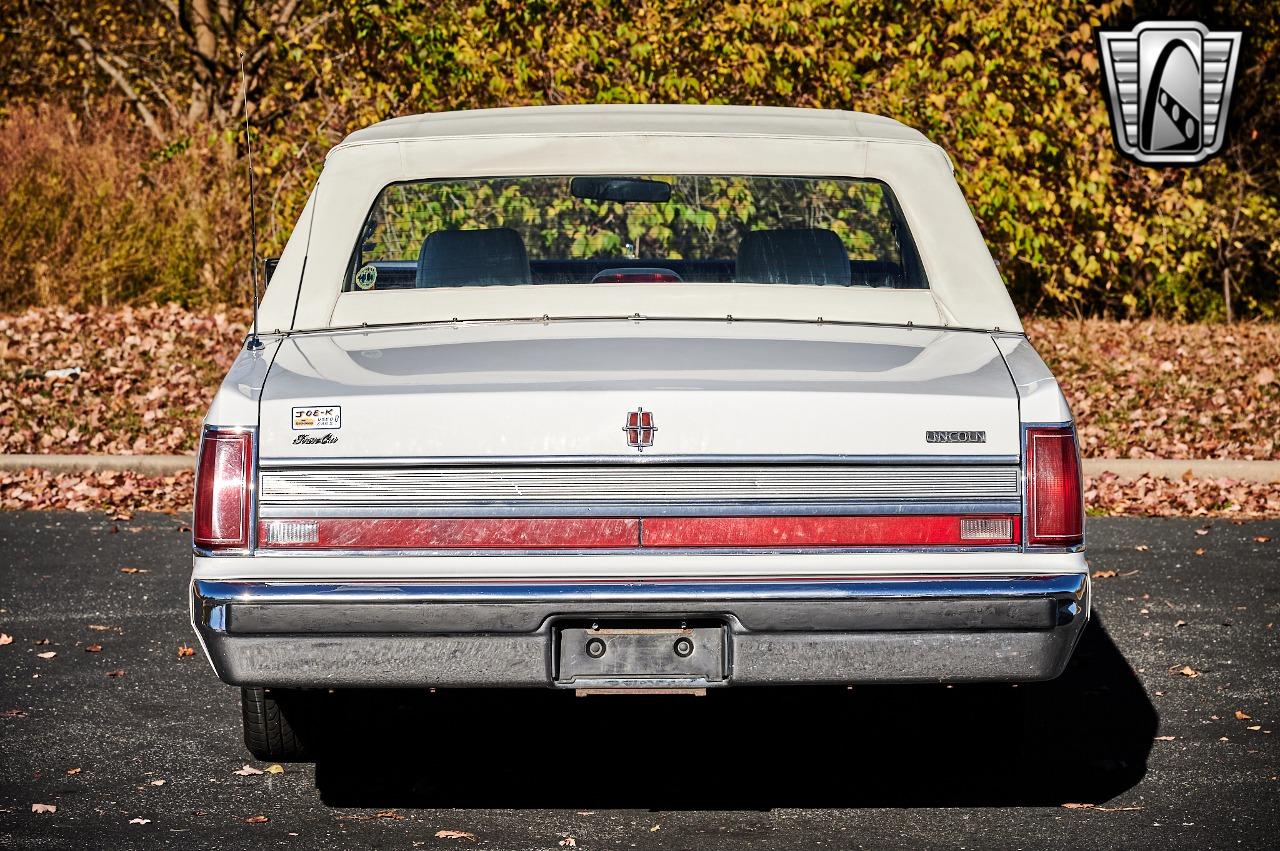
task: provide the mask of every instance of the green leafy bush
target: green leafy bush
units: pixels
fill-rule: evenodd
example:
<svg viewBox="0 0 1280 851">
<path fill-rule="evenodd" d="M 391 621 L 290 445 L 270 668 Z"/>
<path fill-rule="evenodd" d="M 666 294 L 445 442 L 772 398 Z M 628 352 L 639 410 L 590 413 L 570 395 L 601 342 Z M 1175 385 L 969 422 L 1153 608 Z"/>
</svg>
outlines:
<svg viewBox="0 0 1280 851">
<path fill-rule="evenodd" d="M 41 126 L 64 144 L 57 156 L 18 151 L 24 132 L 5 128 L 3 163 L 43 168 L 42 177 L 0 175 L 0 203 L 22 227 L 6 235 L 10 280 L 0 286 L 0 305 L 35 304 L 65 299 L 148 300 L 162 294 L 197 301 L 228 295 L 247 251 L 245 211 L 234 203 L 241 178 L 232 149 L 239 117 L 234 55 L 245 47 L 262 60 L 251 68 L 250 88 L 258 105 L 266 252 L 281 248 L 319 167 L 322 151 L 349 130 L 392 115 L 426 111 L 546 103 L 688 102 L 762 104 L 855 109 L 890 115 L 920 129 L 951 151 L 964 190 L 1020 308 L 1050 313 L 1218 318 L 1229 314 L 1274 317 L 1280 306 L 1280 20 L 1272 0 L 1226 0 L 1212 8 L 1114 0 L 1066 4 L 1049 0 L 856 0 L 753 2 L 690 0 L 640 4 L 605 0 L 445 0 L 427 7 L 408 0 L 230 0 L 218 5 L 219 25 L 192 35 L 190 20 L 171 18 L 171 4 L 119 0 L 18 2 L 25 15 L 9 26 L 0 11 L 0 124 L 24 123 L 23 104 L 62 103 L 80 116 L 108 103 L 146 133 L 62 134 L 50 112 Z M 1123 159 L 1112 144 L 1095 41 L 1097 28 L 1170 17 L 1199 18 L 1213 28 L 1239 27 L 1247 31 L 1225 151 L 1208 165 L 1186 169 L 1151 169 Z M 66 273 L 57 262 L 65 248 L 95 259 Z M 100 193 L 102 211 L 63 190 L 72 185 Z M 111 168 L 101 174 L 76 164 L 79 147 Z M 59 233 L 67 232 L 99 245 L 90 252 Z"/>
</svg>

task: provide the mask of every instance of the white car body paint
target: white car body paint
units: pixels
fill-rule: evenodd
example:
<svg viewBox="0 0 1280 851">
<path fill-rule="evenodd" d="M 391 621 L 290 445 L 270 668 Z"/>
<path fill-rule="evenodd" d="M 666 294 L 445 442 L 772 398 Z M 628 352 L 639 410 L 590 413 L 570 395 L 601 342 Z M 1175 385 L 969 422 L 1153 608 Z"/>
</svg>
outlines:
<svg viewBox="0 0 1280 851">
<path fill-rule="evenodd" d="M 782 464 L 801 460 L 880 465 L 1002 464 L 1018 472 L 1027 424 L 1072 424 L 1059 385 L 1023 334 L 1018 317 L 941 149 L 895 121 L 858 113 L 713 107 L 575 107 L 484 111 L 393 120 L 354 134 L 330 152 L 260 305 L 263 349 L 241 352 L 211 404 L 205 426 L 256 428 L 257 473 L 314 469 L 386 471 L 455 463 L 693 464 L 731 459 Z M 466 287 L 374 292 L 341 292 L 355 240 L 376 195 L 391 182 L 436 177 L 623 173 L 866 176 L 887 182 L 901 204 L 929 283 L 929 290 L 718 284 Z M 1073 623 L 1050 651 L 1036 643 L 1036 664 L 1001 663 L 974 677 L 1044 678 L 1060 671 L 1088 614 L 1088 569 L 1079 546 L 1059 551 L 1012 546 L 980 552 L 922 547 L 877 550 L 763 549 L 749 551 L 471 552 L 267 551 L 194 557 L 193 583 L 256 583 L 261 588 L 313 582 L 334 590 L 363 583 L 491 583 L 872 580 L 1078 577 L 1080 592 L 1057 624 Z M 225 605 L 200 597 L 191 610 L 202 643 L 226 638 Z M 642 454 L 626 443 L 625 415 L 639 407 L 653 414 L 658 431 Z M 340 407 L 334 429 L 293 429 L 296 408 Z M 936 680 L 943 660 L 931 659 L 894 681 Z M 982 434 L 982 442 L 929 442 L 928 431 Z M 217 669 L 230 683 L 264 684 L 226 667 Z M 904 505 L 880 500 L 879 513 L 911 513 Z M 347 670 L 338 683 L 375 682 Z M 453 670 L 447 683 L 477 684 Z M 402 653 L 390 642 L 369 653 Z M 325 659 L 323 642 L 306 650 Z"/>
<path fill-rule="evenodd" d="M 737 322 L 643 322 L 619 321 L 453 325 L 300 335 L 282 342 L 262 399 L 261 458 L 277 461 L 299 458 L 402 458 L 636 455 L 622 432 L 626 412 L 640 406 L 656 415 L 659 431 L 646 457 L 717 455 L 1017 455 L 1019 451 L 1017 396 L 997 347 L 986 333 L 884 327 L 850 327 Z M 334 444 L 298 444 L 291 426 L 292 408 L 304 405 L 341 405 L 344 416 Z M 985 431 L 986 444 L 927 444 L 928 429 Z"/>
</svg>

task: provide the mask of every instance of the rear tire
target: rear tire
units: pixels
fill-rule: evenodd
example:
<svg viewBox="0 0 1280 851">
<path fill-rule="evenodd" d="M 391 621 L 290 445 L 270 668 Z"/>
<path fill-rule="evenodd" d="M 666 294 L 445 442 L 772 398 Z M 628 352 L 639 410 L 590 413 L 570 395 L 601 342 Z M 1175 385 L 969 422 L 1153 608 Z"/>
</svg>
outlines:
<svg viewBox="0 0 1280 851">
<path fill-rule="evenodd" d="M 297 724 L 304 709 L 300 694 L 296 692 L 259 688 L 242 688 L 241 695 L 244 738 L 247 748 L 256 759 L 284 762 L 309 759 L 308 749 L 299 735 Z"/>
</svg>

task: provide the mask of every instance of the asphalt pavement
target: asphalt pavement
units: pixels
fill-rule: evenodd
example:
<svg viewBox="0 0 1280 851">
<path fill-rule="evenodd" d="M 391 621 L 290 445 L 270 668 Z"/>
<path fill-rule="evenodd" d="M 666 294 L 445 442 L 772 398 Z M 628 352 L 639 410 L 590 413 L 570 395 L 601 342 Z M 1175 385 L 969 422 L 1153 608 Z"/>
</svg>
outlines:
<svg viewBox="0 0 1280 851">
<path fill-rule="evenodd" d="M 13 640 L 0 648 L 0 848 L 696 848 L 700 851 L 748 848 L 1265 848 L 1280 843 L 1280 522 L 1096 519 L 1089 526 L 1096 614 L 1066 675 L 1046 684 L 721 690 L 704 697 L 588 697 L 556 692 L 401 692 L 332 697 L 330 749 L 315 765 L 285 765 L 281 775 L 249 757 L 241 742 L 238 690 L 219 683 L 200 654 L 179 656 L 180 645 L 195 646 L 186 611 L 189 535 L 181 520 L 157 514 L 116 522 L 100 514 L 0 512 L 0 630 Z M 32 804 L 56 805 L 56 812 L 33 813 Z"/>
</svg>

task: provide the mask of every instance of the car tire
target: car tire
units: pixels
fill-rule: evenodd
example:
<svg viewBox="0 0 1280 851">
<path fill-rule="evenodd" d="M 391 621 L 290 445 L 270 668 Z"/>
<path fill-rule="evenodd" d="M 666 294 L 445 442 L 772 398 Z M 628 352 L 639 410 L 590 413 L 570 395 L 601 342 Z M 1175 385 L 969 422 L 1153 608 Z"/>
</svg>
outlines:
<svg viewBox="0 0 1280 851">
<path fill-rule="evenodd" d="M 284 690 L 257 688 L 241 688 L 241 695 L 244 738 L 246 747 L 256 759 L 282 762 L 308 760 L 308 750 L 298 732 L 297 722 L 303 709 L 301 695 Z"/>
</svg>

